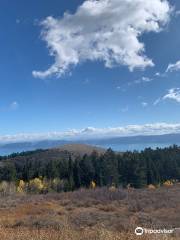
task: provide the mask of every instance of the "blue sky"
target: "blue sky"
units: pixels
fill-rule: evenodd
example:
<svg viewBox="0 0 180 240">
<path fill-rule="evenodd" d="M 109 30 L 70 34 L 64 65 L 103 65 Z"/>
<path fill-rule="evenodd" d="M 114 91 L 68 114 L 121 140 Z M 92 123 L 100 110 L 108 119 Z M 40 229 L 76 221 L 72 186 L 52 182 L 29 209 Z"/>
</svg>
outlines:
<svg viewBox="0 0 180 240">
<path fill-rule="evenodd" d="M 17 0 L 1 0 L 0 5 L 1 12 L 0 19 L 1 36 L 0 41 L 0 81 L 1 85 L 0 92 L 0 135 L 3 136 L 30 133 L 62 132 L 72 129 L 84 129 L 91 126 L 96 129 L 117 128 L 121 126 L 164 123 L 173 125 L 180 123 L 180 61 L 180 33 L 179 29 L 180 21 L 180 2 L 176 0 L 167 1 L 153 0 L 149 5 L 147 1 L 134 0 L 130 9 L 137 19 L 137 24 L 129 16 L 130 12 L 119 18 L 117 12 L 117 20 L 113 15 L 113 8 L 124 11 L 128 9 L 126 1 L 115 1 L 109 0 L 110 8 L 106 9 L 107 0 L 93 1 L 33 0 L 29 1 Z M 146 3 L 147 13 L 157 18 L 143 16 L 145 21 L 151 21 L 151 25 L 143 26 L 138 17 L 142 20 L 141 11 Z M 97 24 L 101 31 L 95 42 L 94 37 L 98 30 L 94 29 L 95 19 L 101 17 Z M 112 22 L 112 33 L 114 37 L 100 38 L 101 34 L 107 34 Z M 73 39 L 66 39 L 67 34 L 75 34 Z M 74 29 L 79 27 L 83 28 L 74 33 Z M 110 23 L 105 22 L 106 18 L 111 19 Z M 130 30 L 124 31 L 128 26 L 132 26 Z M 117 23 L 119 32 L 115 32 Z M 105 25 L 100 25 L 101 18 L 103 23 Z M 136 1 L 138 7 L 133 6 Z M 103 8 L 102 18 L 100 12 Z M 65 17 L 64 12 L 68 12 Z M 130 38 L 130 43 L 126 40 Z M 104 26 L 105 30 L 100 29 Z M 160 8 L 157 10 L 156 5 Z M 93 48 L 92 52 L 89 47 Z"/>
</svg>

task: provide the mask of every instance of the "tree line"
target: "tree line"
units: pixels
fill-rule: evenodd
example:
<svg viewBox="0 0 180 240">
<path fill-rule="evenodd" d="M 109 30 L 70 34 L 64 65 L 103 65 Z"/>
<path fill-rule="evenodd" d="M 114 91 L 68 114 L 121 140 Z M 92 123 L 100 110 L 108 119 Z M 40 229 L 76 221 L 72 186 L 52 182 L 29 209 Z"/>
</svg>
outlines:
<svg viewBox="0 0 180 240">
<path fill-rule="evenodd" d="M 50 159 L 45 161 L 41 161 L 37 159 L 34 161 L 28 160 L 22 161 L 13 161 L 13 157 L 17 157 L 18 154 L 11 155 L 11 157 L 1 157 L 0 166 L 0 181 L 17 182 L 21 180 L 28 182 L 33 179 L 37 178 L 41 178 L 49 180 L 56 179 L 63 181 L 66 191 L 74 190 L 83 187 L 89 187 L 92 181 L 96 183 L 96 186 L 102 187 L 103 186 L 120 186 L 125 187 L 128 185 L 135 188 L 140 188 L 151 184 L 155 185 L 160 184 L 170 179 L 180 180 L 180 148 L 175 145 L 170 147 L 162 149 L 158 148 L 155 150 L 148 148 L 140 152 L 129 152 L 119 153 L 115 152 L 111 149 L 108 149 L 105 153 L 100 155 L 96 152 L 92 152 L 92 155 L 77 156 L 73 159 L 70 153 L 66 159 Z M 28 154 L 33 154 L 34 152 L 22 153 L 19 156 L 28 156 Z M 37 151 L 41 153 L 41 149 Z"/>
</svg>

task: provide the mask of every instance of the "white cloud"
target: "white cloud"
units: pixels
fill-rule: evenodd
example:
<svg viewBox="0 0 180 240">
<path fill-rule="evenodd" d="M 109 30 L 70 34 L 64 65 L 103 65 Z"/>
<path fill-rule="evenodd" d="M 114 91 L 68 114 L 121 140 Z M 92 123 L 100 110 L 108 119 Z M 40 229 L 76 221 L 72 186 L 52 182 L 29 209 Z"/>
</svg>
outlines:
<svg viewBox="0 0 180 240">
<path fill-rule="evenodd" d="M 166 72 L 180 71 L 180 61 L 177 61 L 177 62 L 173 64 L 169 64 L 166 70 Z"/>
<path fill-rule="evenodd" d="M 166 94 L 162 97 L 158 98 L 153 104 L 154 105 L 156 105 L 163 101 L 168 100 L 172 100 L 177 102 L 180 103 L 180 88 L 172 88 L 170 89 L 169 89 L 167 94 Z"/>
<path fill-rule="evenodd" d="M 180 103 L 180 88 L 171 88 L 173 89 L 169 89 L 167 94 L 165 96 L 164 95 L 162 99 L 164 100 L 168 99 L 173 100 L 179 103 Z"/>
<path fill-rule="evenodd" d="M 155 76 L 160 76 L 160 74 L 161 73 L 157 72 L 156 71 Z"/>
<path fill-rule="evenodd" d="M 49 49 L 50 55 L 54 57 L 55 61 L 50 68 L 44 71 L 33 71 L 33 77 L 45 78 L 54 74 L 59 77 L 63 75 L 65 72 L 69 71 L 70 67 L 75 66 L 88 60 L 93 61 L 100 61 L 104 62 L 105 66 L 111 68 L 111 67 L 123 65 L 128 66 L 131 71 L 135 68 L 144 68 L 154 65 L 151 59 L 148 58 L 145 54 L 145 47 L 143 42 L 140 42 L 139 37 L 145 32 L 159 32 L 170 19 L 171 8 L 167 0 L 153 0 L 149 1 L 145 0 L 90 0 L 86 0 L 77 10 L 74 14 L 65 13 L 62 18 L 55 18 L 51 16 L 47 17 L 41 24 L 43 26 L 42 35 L 42 39 L 46 42 Z"/>
<path fill-rule="evenodd" d="M 153 75 L 156 77 L 160 77 L 163 78 L 167 76 L 166 72 L 164 73 L 157 72 Z"/>
<path fill-rule="evenodd" d="M 154 106 L 158 105 L 161 101 L 163 99 L 159 98 L 155 100 L 153 104 Z"/>
<path fill-rule="evenodd" d="M 160 72 L 156 72 L 154 75 L 155 78 L 164 78 L 168 76 L 166 71 L 162 73 Z"/>
<path fill-rule="evenodd" d="M 91 139 L 96 138 L 119 137 L 124 136 L 150 135 L 157 135 L 173 133 L 180 133 L 180 123 L 175 124 L 161 123 L 152 123 L 154 124 L 134 125 L 130 125 L 122 127 L 110 128 L 97 128 L 89 127 L 84 129 L 78 130 L 71 130 L 64 132 L 58 132 L 40 133 L 28 134 L 24 133 L 15 135 L 10 135 L 0 136 L 0 142 L 1 144 L 5 143 L 14 142 L 36 141 L 43 140 L 55 140 L 59 139 L 70 140 Z"/>
<path fill-rule="evenodd" d="M 153 79 L 148 77 L 144 77 L 144 75 L 142 78 L 137 80 L 133 83 L 138 84 L 145 82 L 146 83 L 153 81 Z"/>
<path fill-rule="evenodd" d="M 153 80 L 153 79 L 146 77 L 142 77 L 142 81 L 145 82 L 149 82 Z"/>
</svg>

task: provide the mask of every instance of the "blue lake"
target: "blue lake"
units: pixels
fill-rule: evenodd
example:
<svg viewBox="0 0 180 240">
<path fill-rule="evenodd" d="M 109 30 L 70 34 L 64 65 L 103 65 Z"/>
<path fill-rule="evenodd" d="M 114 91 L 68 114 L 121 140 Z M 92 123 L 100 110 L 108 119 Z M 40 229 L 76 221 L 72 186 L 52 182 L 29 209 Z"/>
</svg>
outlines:
<svg viewBox="0 0 180 240">
<path fill-rule="evenodd" d="M 146 149 L 144 148 L 149 148 L 149 147 L 153 149 L 159 148 L 163 148 L 168 147 L 174 145 L 171 143 L 144 143 L 146 144 L 140 143 L 135 143 L 133 144 L 106 144 L 98 145 L 99 147 L 108 148 L 112 148 L 113 150 L 122 152 L 127 151 L 133 151 L 135 150 L 140 151 Z M 175 144 L 180 146 L 180 142 L 178 143 Z"/>
<path fill-rule="evenodd" d="M 104 148 L 111 148 L 115 151 L 125 152 L 126 151 L 133 151 L 135 150 L 140 151 L 145 149 L 146 148 L 150 147 L 153 149 L 159 148 L 163 148 L 168 147 L 174 145 L 171 143 L 145 143 L 121 144 L 117 143 L 113 144 L 109 143 L 110 144 L 104 144 L 94 145 L 96 146 Z M 0 156 L 8 155 L 14 153 L 14 152 L 18 152 L 34 150 L 36 149 L 32 147 L 24 148 L 6 148 L 0 147 Z M 180 146 L 180 142 L 176 142 L 176 144 Z"/>
</svg>

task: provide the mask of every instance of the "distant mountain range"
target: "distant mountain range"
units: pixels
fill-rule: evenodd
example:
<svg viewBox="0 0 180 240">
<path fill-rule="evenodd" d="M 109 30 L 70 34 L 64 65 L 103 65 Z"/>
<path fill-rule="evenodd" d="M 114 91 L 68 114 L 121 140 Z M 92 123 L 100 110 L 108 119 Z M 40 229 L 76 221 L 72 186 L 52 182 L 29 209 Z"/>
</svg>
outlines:
<svg viewBox="0 0 180 240">
<path fill-rule="evenodd" d="M 134 136 L 120 137 L 108 138 L 92 140 L 88 140 L 88 143 L 103 144 L 109 144 L 107 143 L 116 144 L 129 144 L 146 143 L 169 143 L 173 144 L 180 143 L 180 134 L 165 134 L 163 135 L 150 135 L 144 136 L 146 135 L 138 136 Z"/>
<path fill-rule="evenodd" d="M 0 147 L 0 155 L 4 155 L 9 154 L 14 152 L 18 152 L 34 150 L 39 149 L 47 149 L 62 146 L 66 144 L 75 144 L 73 143 L 82 144 L 88 144 L 96 146 L 98 146 L 106 148 L 116 146 L 117 151 L 119 146 L 119 151 L 122 151 L 121 146 L 123 145 L 127 146 L 127 151 L 129 145 L 132 145 L 135 150 L 138 143 L 142 148 L 149 147 L 158 147 L 162 145 L 162 146 L 171 145 L 175 144 L 180 145 L 180 134 L 166 134 L 164 135 L 160 135 L 140 136 L 116 137 L 112 138 L 97 139 L 81 140 L 76 141 L 56 140 L 48 140 L 32 142 L 21 142 L 13 143 L 1 144 Z M 126 147 L 122 148 L 126 150 Z M 136 150 L 139 150 L 139 146 L 138 149 Z"/>
</svg>

